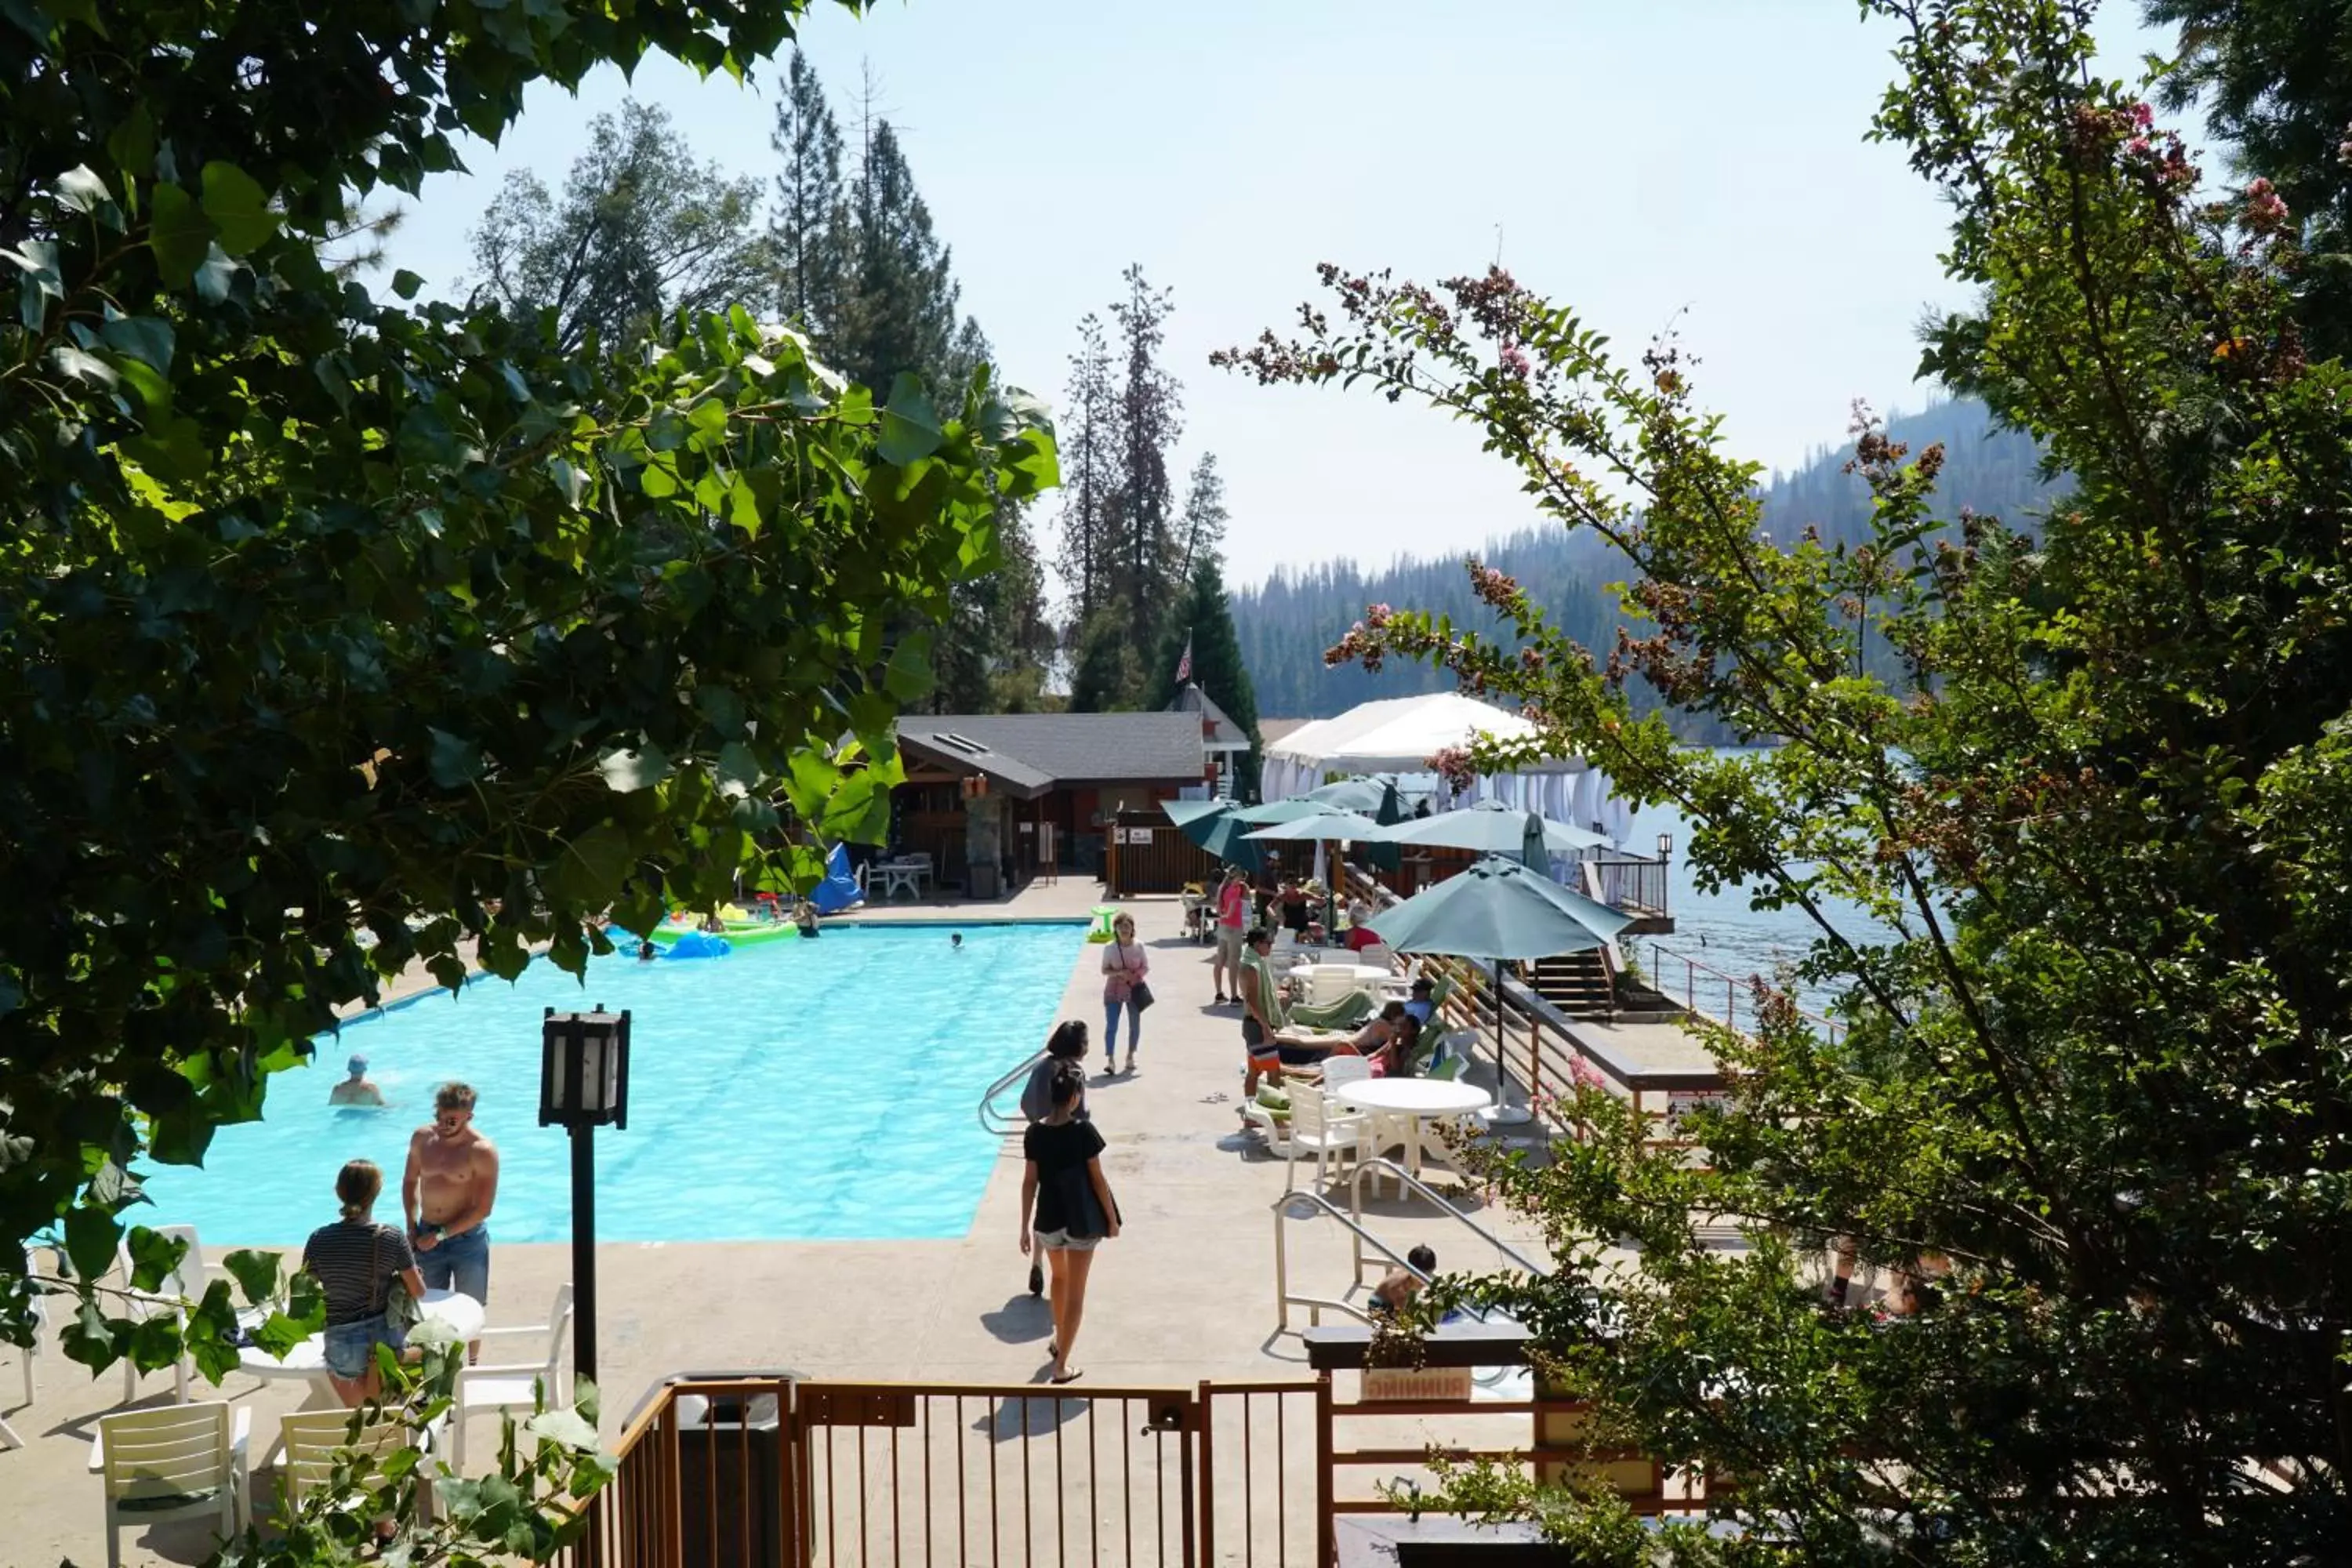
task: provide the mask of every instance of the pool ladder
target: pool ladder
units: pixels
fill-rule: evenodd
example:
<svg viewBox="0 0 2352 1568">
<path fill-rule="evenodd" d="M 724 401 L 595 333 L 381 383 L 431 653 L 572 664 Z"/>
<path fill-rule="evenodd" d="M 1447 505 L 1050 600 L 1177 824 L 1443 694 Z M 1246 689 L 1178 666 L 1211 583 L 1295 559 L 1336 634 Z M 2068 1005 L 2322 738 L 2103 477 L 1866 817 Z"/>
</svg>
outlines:
<svg viewBox="0 0 2352 1568">
<path fill-rule="evenodd" d="M 1022 1129 L 1026 1123 L 1016 1109 L 1009 1115 L 998 1108 L 995 1101 L 1003 1092 L 1017 1084 L 1024 1084 L 1034 1068 L 1046 1057 L 1046 1050 L 1040 1048 L 991 1084 L 980 1099 L 977 1109 L 978 1119 L 982 1129 L 992 1136 L 1002 1137 Z"/>
</svg>

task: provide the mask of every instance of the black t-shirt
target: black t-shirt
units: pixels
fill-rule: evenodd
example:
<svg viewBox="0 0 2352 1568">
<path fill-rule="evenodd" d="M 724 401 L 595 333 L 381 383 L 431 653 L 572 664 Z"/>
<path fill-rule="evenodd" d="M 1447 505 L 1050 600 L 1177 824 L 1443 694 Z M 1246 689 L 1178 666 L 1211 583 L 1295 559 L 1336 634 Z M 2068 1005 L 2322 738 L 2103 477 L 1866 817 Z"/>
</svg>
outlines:
<svg viewBox="0 0 2352 1568">
<path fill-rule="evenodd" d="M 1087 1164 L 1106 1148 L 1105 1141 L 1089 1121 L 1073 1121 L 1058 1124 L 1044 1121 L 1032 1123 L 1024 1131 L 1024 1157 L 1036 1164 L 1038 1178 L 1033 1228 L 1039 1231 L 1066 1231 L 1076 1237 L 1101 1237 L 1108 1233 L 1108 1222 L 1088 1174 Z"/>
<path fill-rule="evenodd" d="M 1304 932 L 1308 924 L 1308 903 L 1303 896 L 1295 900 L 1285 900 L 1280 902 L 1283 925 L 1296 932 Z"/>
</svg>

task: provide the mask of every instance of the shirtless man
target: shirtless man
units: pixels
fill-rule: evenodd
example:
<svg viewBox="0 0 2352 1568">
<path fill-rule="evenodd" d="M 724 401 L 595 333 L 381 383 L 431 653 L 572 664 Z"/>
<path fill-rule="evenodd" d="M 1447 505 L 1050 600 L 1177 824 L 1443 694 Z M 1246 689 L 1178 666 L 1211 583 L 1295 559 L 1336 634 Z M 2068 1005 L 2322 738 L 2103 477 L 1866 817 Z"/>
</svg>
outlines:
<svg viewBox="0 0 2352 1568">
<path fill-rule="evenodd" d="M 353 1055 L 347 1063 L 348 1078 L 331 1088 L 329 1100 L 330 1105 L 383 1108 L 386 1102 L 380 1088 L 367 1078 L 368 1058 L 363 1055 Z"/>
<path fill-rule="evenodd" d="M 467 1083 L 450 1082 L 436 1092 L 434 1121 L 413 1133 L 401 1190 L 418 1270 L 428 1289 L 452 1289 L 487 1305 L 489 1266 L 489 1237 L 486 1224 L 496 1199 L 500 1157 L 492 1142 L 472 1127 L 476 1092 Z M 479 1341 L 469 1346 L 469 1358 L 478 1358 Z"/>
</svg>

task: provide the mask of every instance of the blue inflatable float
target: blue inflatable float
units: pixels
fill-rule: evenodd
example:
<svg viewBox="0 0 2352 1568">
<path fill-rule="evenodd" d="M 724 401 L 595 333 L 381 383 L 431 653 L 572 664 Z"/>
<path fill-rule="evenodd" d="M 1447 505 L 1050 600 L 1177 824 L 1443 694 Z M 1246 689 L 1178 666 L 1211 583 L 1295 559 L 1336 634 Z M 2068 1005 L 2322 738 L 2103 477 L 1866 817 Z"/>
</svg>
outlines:
<svg viewBox="0 0 2352 1568">
<path fill-rule="evenodd" d="M 725 937 L 704 931 L 697 931 L 682 933 L 668 944 L 662 956 L 668 960 L 701 959 L 723 956 L 731 952 L 731 944 Z"/>
</svg>

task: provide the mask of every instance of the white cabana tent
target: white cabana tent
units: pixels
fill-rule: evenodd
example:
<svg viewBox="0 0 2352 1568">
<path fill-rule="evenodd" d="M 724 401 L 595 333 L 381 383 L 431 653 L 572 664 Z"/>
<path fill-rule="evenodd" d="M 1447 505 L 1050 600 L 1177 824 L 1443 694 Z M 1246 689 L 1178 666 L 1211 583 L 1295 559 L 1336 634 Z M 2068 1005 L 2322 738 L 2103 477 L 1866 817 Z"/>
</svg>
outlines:
<svg viewBox="0 0 2352 1568">
<path fill-rule="evenodd" d="M 1534 726 L 1517 715 L 1456 693 L 1443 692 L 1370 701 L 1336 717 L 1302 726 L 1265 747 L 1260 792 L 1268 801 L 1303 795 L 1322 784 L 1328 774 L 1423 773 L 1431 757 L 1447 748 L 1467 746 L 1480 733 L 1505 740 L 1534 735 Z M 1595 827 L 1622 844 L 1629 813 L 1612 798 L 1606 779 L 1576 757 L 1538 762 L 1503 778 L 1481 779 L 1468 798 L 1502 798 L 1582 827 Z"/>
</svg>

